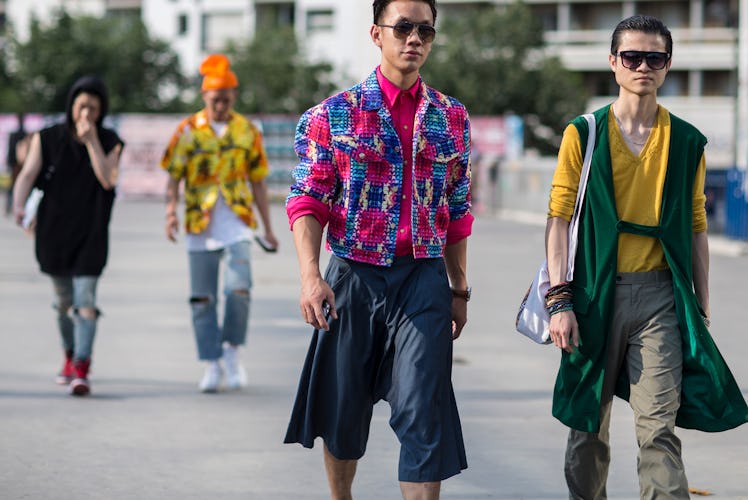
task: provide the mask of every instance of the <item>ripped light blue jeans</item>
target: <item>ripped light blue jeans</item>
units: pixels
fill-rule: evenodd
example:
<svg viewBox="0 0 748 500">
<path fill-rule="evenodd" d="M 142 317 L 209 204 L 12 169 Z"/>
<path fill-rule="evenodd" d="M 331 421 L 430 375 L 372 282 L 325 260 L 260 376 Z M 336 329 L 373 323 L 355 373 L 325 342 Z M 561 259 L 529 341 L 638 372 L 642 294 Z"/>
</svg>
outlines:
<svg viewBox="0 0 748 500">
<path fill-rule="evenodd" d="M 218 360 L 222 355 L 224 341 L 234 345 L 243 345 L 246 339 L 250 304 L 250 292 L 252 285 L 252 279 L 250 259 L 250 241 L 241 241 L 218 250 L 188 252 L 191 288 L 190 304 L 192 313 L 192 320 L 199 360 Z M 223 293 L 224 297 L 222 326 L 218 321 L 218 299 L 217 295 L 221 260 L 225 260 L 223 272 Z"/>
<path fill-rule="evenodd" d="M 75 360 L 85 360 L 91 357 L 99 312 L 96 306 L 96 289 L 99 276 L 51 276 L 56 297 L 56 302 L 54 306 L 58 313 L 57 320 L 64 351 L 72 351 Z M 90 308 L 95 310 L 94 318 L 82 317 L 79 310 L 83 308 Z"/>
</svg>

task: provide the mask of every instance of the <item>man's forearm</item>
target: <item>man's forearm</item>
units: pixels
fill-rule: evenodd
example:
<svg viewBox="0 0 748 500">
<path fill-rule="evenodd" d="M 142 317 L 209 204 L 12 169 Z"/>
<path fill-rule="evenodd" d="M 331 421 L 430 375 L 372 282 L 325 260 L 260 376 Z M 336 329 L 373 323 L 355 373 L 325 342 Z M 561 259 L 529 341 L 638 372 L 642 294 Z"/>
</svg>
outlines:
<svg viewBox="0 0 748 500">
<path fill-rule="evenodd" d="M 467 237 L 457 242 L 446 246 L 445 248 L 444 257 L 446 268 L 448 274 L 451 287 L 458 290 L 466 290 L 468 286 L 467 274 L 466 270 L 467 264 Z"/>
<path fill-rule="evenodd" d="M 315 217 L 308 215 L 304 215 L 295 220 L 292 227 L 294 243 L 297 251 L 297 255 L 302 282 L 310 278 L 316 278 L 321 276 L 319 267 L 320 249 L 323 231 L 322 227 Z"/>
<path fill-rule="evenodd" d="M 177 207 L 179 200 L 179 181 L 171 177 L 169 177 L 166 190 L 166 214 L 169 215 L 173 214 L 176 215 Z"/>
<path fill-rule="evenodd" d="M 693 233 L 693 259 L 692 266 L 694 286 L 694 291 L 698 301 L 707 316 L 709 316 L 709 290 L 708 286 L 709 266 L 709 259 L 708 238 L 706 232 Z"/>
<path fill-rule="evenodd" d="M 251 183 L 254 200 L 262 221 L 265 232 L 271 231 L 271 222 L 269 206 L 269 202 L 266 182 L 264 180 Z"/>
<path fill-rule="evenodd" d="M 86 143 L 87 149 L 95 175 L 104 189 L 108 190 L 114 188 L 117 180 L 118 174 L 119 153 L 120 149 L 119 144 L 107 155 L 104 151 L 97 135 L 93 140 Z"/>
<path fill-rule="evenodd" d="M 569 223 L 560 217 L 550 217 L 547 222 L 545 239 L 546 249 L 546 256 L 551 287 L 566 281 L 568 257 L 568 231 Z"/>
</svg>

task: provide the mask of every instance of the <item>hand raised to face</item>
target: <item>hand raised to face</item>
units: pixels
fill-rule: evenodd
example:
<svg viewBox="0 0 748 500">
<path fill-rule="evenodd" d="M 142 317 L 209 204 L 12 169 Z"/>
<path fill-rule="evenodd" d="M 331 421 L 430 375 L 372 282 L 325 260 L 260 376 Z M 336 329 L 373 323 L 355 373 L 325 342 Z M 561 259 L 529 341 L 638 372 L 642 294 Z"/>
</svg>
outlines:
<svg viewBox="0 0 748 500">
<path fill-rule="evenodd" d="M 101 111 L 100 99 L 97 95 L 83 92 L 77 96 L 73 102 L 72 111 L 72 117 L 75 124 L 75 130 L 77 138 L 86 144 L 96 138 L 96 123 L 99 118 Z"/>
</svg>

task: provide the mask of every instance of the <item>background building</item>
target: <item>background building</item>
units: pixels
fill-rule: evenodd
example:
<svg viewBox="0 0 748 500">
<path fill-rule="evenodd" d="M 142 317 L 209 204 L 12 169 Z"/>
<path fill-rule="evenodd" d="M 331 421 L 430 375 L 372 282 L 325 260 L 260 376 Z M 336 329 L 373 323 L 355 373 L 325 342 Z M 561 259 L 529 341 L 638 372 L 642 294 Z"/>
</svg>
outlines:
<svg viewBox="0 0 748 500">
<path fill-rule="evenodd" d="M 567 68 L 581 72 L 591 98 L 589 110 L 610 101 L 617 89 L 606 62 L 611 29 L 621 19 L 635 13 L 650 14 L 661 18 L 672 29 L 674 40 L 673 69 L 659 94 L 666 107 L 703 129 L 709 138 L 709 167 L 717 170 L 737 165 L 736 150 L 738 78 L 741 61 L 738 56 L 739 32 L 739 0 L 567 1 L 527 0 L 527 4 L 542 22 L 550 51 L 558 55 Z M 71 13 L 95 15 L 138 11 L 152 35 L 167 41 L 178 54 L 185 74 L 194 76 L 204 55 L 221 50 L 229 40 L 248 40 L 260 27 L 293 26 L 301 42 L 301 46 L 309 59 L 331 61 L 336 69 L 335 78 L 341 88 L 361 80 L 378 61 L 379 55 L 365 28 L 371 21 L 370 1 L 332 0 L 138 0 L 0 0 L 0 22 L 7 18 L 20 38 L 27 36 L 29 19 L 33 15 L 43 21 L 57 8 L 63 7 Z M 462 11 L 479 6 L 508 4 L 510 0 L 477 1 L 439 0 L 440 18 L 459 16 Z M 748 37 L 748 25 L 741 30 Z"/>
<path fill-rule="evenodd" d="M 658 16 L 670 27 L 674 40 L 673 66 L 666 82 L 659 92 L 661 102 L 673 112 L 698 126 L 708 137 L 708 189 L 713 211 L 721 221 L 732 188 L 727 182 L 742 184 L 742 196 L 748 201 L 748 182 L 740 175 L 728 179 L 728 172 L 735 167 L 744 173 L 748 160 L 748 0 L 623 0 L 601 1 L 579 0 L 524 0 L 542 23 L 549 51 L 558 56 L 567 68 L 580 72 L 589 95 L 588 111 L 612 101 L 617 89 L 607 63 L 612 28 L 620 19 L 636 13 Z M 364 78 L 379 60 L 378 49 L 371 43 L 366 26 L 371 23 L 371 2 L 361 0 L 34 0 L 0 0 L 0 26 L 6 22 L 23 40 L 32 14 L 43 21 L 56 8 L 63 7 L 71 13 L 98 15 L 126 13 L 140 15 L 151 34 L 168 42 L 178 54 L 185 76 L 196 76 L 199 63 L 205 55 L 222 49 L 229 40 L 247 41 L 261 28 L 293 26 L 303 51 L 309 59 L 331 61 L 335 67 L 334 80 L 343 88 Z M 537 210 L 539 201 L 546 197 L 545 189 L 553 164 L 552 160 L 534 159 L 504 170 L 507 196 L 529 192 L 503 202 L 522 209 Z M 439 19 L 458 15 L 469 9 L 489 5 L 504 6 L 514 0 L 439 0 Z M 470 114 L 481 115 L 480 109 L 472 109 Z M 744 224 L 748 237 L 748 215 Z"/>
<path fill-rule="evenodd" d="M 709 139 L 709 168 L 722 169 L 736 165 L 736 100 L 738 89 L 739 0 L 668 0 L 595 2 L 591 1 L 526 1 L 543 24 L 550 51 L 558 55 L 568 68 L 582 73 L 587 90 L 593 97 L 589 104 L 590 110 L 610 101 L 617 89 L 607 64 L 610 31 L 619 20 L 635 13 L 650 14 L 661 18 L 672 29 L 674 40 L 673 69 L 660 93 L 665 105 L 706 132 Z M 151 33 L 169 41 L 179 54 L 186 74 L 196 74 L 198 63 L 206 54 L 221 49 L 229 39 L 245 39 L 252 36 L 258 26 L 294 25 L 306 55 L 312 59 L 322 59 L 334 62 L 338 84 L 343 87 L 361 80 L 378 61 L 378 50 L 372 44 L 364 27 L 371 22 L 371 7 L 369 1 L 331 0 L 210 0 L 142 0 L 142 16 Z M 440 17 L 456 16 L 466 9 L 488 4 L 503 5 L 509 0 L 484 1 L 440 0 Z M 71 3 L 96 3 L 91 0 Z M 470 110 L 479 115 L 481 110 Z"/>
</svg>

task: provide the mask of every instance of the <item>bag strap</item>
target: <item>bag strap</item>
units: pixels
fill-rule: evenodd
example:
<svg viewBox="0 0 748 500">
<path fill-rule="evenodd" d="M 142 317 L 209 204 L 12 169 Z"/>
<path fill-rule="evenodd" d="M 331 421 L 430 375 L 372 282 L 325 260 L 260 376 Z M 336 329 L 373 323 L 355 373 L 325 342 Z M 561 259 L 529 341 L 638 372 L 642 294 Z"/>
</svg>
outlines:
<svg viewBox="0 0 748 500">
<path fill-rule="evenodd" d="M 567 270 L 567 281 L 572 282 L 574 273 L 574 265 L 578 240 L 578 228 L 581 211 L 586 192 L 587 184 L 596 137 L 596 122 L 595 117 L 592 113 L 583 115 L 588 123 L 588 137 L 584 159 L 577 194 L 573 216 L 569 224 L 568 241 Z"/>
</svg>

